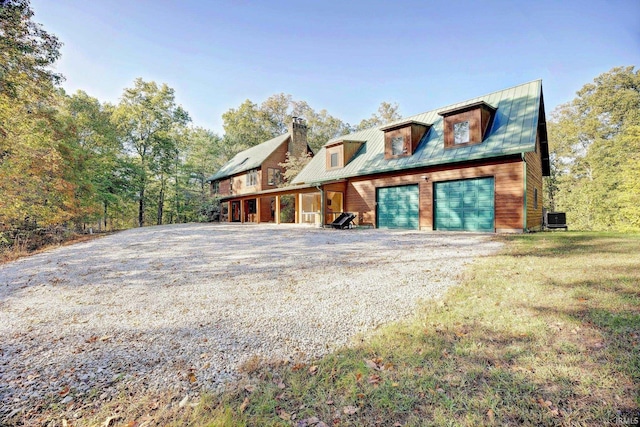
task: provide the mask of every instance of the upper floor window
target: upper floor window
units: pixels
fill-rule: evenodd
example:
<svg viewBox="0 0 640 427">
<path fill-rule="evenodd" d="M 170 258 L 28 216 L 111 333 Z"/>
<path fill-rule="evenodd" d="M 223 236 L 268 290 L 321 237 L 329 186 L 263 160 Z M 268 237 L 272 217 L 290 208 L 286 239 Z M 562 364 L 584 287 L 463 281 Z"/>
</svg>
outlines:
<svg viewBox="0 0 640 427">
<path fill-rule="evenodd" d="M 337 153 L 331 153 L 330 158 L 330 167 L 335 168 L 333 167 L 338 167 L 339 163 L 339 153 L 335 152 Z"/>
<path fill-rule="evenodd" d="M 268 168 L 267 171 L 267 184 L 270 185 L 279 185 L 281 182 L 281 170 L 277 168 Z"/>
<path fill-rule="evenodd" d="M 213 181 L 211 184 L 211 189 L 213 194 L 218 194 L 220 189 L 220 182 L 218 181 Z"/>
<path fill-rule="evenodd" d="M 454 133 L 454 144 L 459 144 L 468 143 L 470 140 L 469 121 L 464 121 L 462 122 L 458 122 L 453 125 Z"/>
<path fill-rule="evenodd" d="M 406 153 L 406 151 L 404 145 L 404 140 L 403 136 L 400 136 L 392 138 L 391 143 L 392 155 L 394 156 L 398 156 Z"/>
<path fill-rule="evenodd" d="M 256 170 L 252 170 L 254 171 L 249 171 L 247 174 L 247 186 L 253 186 L 257 185 L 258 181 L 258 171 Z"/>
<path fill-rule="evenodd" d="M 233 192 L 233 188 L 234 180 L 235 179 L 231 178 L 229 180 L 229 194 L 232 194 Z"/>
</svg>

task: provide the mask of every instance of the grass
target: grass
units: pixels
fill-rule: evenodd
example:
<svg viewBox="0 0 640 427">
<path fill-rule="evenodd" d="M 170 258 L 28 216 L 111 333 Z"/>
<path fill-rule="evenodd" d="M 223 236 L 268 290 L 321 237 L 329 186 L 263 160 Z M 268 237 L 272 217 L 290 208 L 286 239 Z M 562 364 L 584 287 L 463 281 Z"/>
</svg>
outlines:
<svg viewBox="0 0 640 427">
<path fill-rule="evenodd" d="M 640 235 L 562 232 L 496 237 L 507 244 L 500 254 L 480 259 L 463 275 L 463 285 L 453 288 L 441 302 L 426 302 L 413 319 L 388 326 L 345 349 L 308 364 L 255 364 L 245 367 L 245 378 L 222 396 L 203 396 L 196 407 L 187 406 L 159 418 L 147 411 L 146 416 L 163 425 L 224 426 L 261 426 L 318 425 L 318 419 L 329 426 L 380 426 L 577 425 L 607 425 L 620 416 L 639 413 L 640 402 Z M 121 421 L 135 420 L 138 415 L 125 412 Z"/>
</svg>

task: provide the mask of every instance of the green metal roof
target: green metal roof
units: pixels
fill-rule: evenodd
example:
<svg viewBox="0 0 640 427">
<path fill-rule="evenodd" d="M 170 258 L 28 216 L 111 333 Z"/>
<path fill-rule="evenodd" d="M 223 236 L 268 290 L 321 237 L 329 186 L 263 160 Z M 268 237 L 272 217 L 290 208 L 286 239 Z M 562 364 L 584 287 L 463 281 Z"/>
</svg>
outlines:
<svg viewBox="0 0 640 427">
<path fill-rule="evenodd" d="M 531 82 L 403 119 L 397 122 L 414 121 L 433 124 L 420 142 L 413 155 L 394 159 L 386 160 L 384 156 L 384 132 L 380 129 L 393 127 L 393 123 L 357 132 L 331 140 L 326 145 L 338 140 L 357 140 L 366 142 L 347 165 L 339 169 L 326 171 L 325 148 L 323 147 L 292 182 L 292 184 L 317 183 L 351 177 L 398 170 L 475 160 L 527 152 L 535 150 L 537 125 L 542 91 L 541 80 Z M 437 113 L 464 107 L 477 102 L 484 102 L 497 108 L 491 127 L 482 143 L 458 148 L 445 150 L 443 134 L 443 117 Z"/>
<path fill-rule="evenodd" d="M 239 173 L 258 168 L 268 157 L 290 137 L 290 133 L 286 133 L 267 141 L 238 153 L 206 181 L 213 181 L 232 176 Z"/>
</svg>

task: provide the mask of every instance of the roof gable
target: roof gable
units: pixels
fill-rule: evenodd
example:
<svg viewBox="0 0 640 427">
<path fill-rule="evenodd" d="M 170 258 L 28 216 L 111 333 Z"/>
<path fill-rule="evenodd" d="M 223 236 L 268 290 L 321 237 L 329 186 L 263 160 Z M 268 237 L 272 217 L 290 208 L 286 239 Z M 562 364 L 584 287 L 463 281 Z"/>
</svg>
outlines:
<svg viewBox="0 0 640 427">
<path fill-rule="evenodd" d="M 469 161 L 520 153 L 534 151 L 536 142 L 536 133 L 542 90 L 540 80 L 531 82 L 403 119 L 397 122 L 349 134 L 335 139 L 363 140 L 365 144 L 344 168 L 326 171 L 323 152 L 319 152 L 291 183 L 295 184 L 324 182 L 332 180 L 397 170 Z M 484 103 L 496 108 L 495 115 L 483 143 L 452 149 L 444 149 L 443 118 L 439 113 L 458 110 L 478 103 Z M 385 160 L 384 130 L 411 120 L 419 122 L 433 124 L 420 141 L 412 156 L 389 159 Z M 326 145 L 332 145 L 330 140 Z"/>
<path fill-rule="evenodd" d="M 289 139 L 291 133 L 286 133 L 267 141 L 238 153 L 230 160 L 220 168 L 217 172 L 207 179 L 207 181 L 213 181 L 222 179 L 243 172 L 260 167 L 263 162 L 278 148 Z"/>
</svg>

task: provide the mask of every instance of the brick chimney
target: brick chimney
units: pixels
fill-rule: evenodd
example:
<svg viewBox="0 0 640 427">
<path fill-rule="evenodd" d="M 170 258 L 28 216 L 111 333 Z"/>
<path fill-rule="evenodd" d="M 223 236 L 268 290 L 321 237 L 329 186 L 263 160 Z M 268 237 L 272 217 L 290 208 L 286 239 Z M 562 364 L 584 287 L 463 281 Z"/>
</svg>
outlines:
<svg viewBox="0 0 640 427">
<path fill-rule="evenodd" d="M 289 125 L 289 132 L 291 136 L 289 143 L 288 149 L 290 157 L 298 157 L 303 153 L 307 152 L 307 127 L 303 118 L 297 117 L 293 117 L 292 121 Z"/>
</svg>

